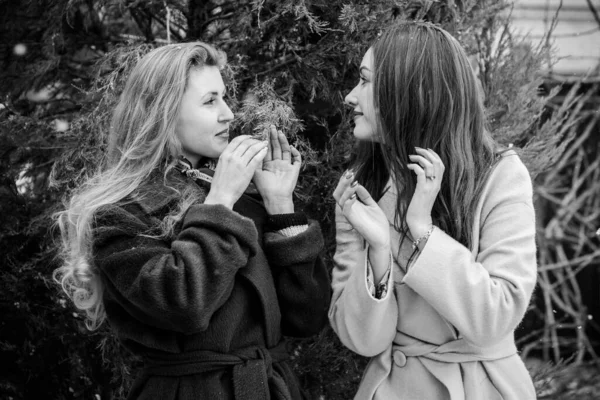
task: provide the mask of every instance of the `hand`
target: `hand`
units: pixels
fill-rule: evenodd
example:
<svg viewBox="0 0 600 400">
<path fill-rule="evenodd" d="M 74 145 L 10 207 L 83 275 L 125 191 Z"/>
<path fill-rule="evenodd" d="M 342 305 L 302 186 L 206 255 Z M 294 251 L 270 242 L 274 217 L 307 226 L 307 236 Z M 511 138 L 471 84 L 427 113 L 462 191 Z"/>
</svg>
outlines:
<svg viewBox="0 0 600 400">
<path fill-rule="evenodd" d="M 425 235 L 432 225 L 431 211 L 440 189 L 445 167 L 441 159 L 437 153 L 430 149 L 424 149 L 416 147 L 417 154 L 408 156 L 414 162 L 406 166 L 417 175 L 417 183 L 416 188 L 406 213 L 406 221 L 412 237 L 415 240 Z"/>
<path fill-rule="evenodd" d="M 293 196 L 293 192 L 297 182 L 302 161 L 300 152 L 288 143 L 286 136 L 272 125 L 269 134 L 269 144 L 268 151 L 261 166 L 254 172 L 254 181 L 263 199 L 267 212 L 272 215 L 277 214 L 294 213 Z"/>
<path fill-rule="evenodd" d="M 373 249 L 389 252 L 390 245 L 389 222 L 385 214 L 363 186 L 354 180 L 354 173 L 348 170 L 341 178 L 333 194 L 334 197 L 343 214 L 356 231 L 366 240 Z"/>
<path fill-rule="evenodd" d="M 222 204 L 231 209 L 244 192 L 248 186 L 256 168 L 258 168 L 267 154 L 268 143 L 253 139 L 247 135 L 242 135 L 233 139 L 227 146 L 219 158 L 211 186 L 211 187 L 204 204 Z"/>
</svg>

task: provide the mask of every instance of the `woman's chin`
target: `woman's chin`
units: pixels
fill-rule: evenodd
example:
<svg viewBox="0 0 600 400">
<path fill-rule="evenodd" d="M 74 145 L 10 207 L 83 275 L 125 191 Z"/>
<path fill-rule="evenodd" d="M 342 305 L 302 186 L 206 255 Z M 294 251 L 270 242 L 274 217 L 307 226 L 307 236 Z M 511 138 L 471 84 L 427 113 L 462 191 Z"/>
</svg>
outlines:
<svg viewBox="0 0 600 400">
<path fill-rule="evenodd" d="M 364 130 L 355 128 L 353 132 L 354 137 L 358 140 L 362 141 L 373 142 L 379 142 L 378 138 L 376 136 L 373 132 L 368 132 Z"/>
</svg>

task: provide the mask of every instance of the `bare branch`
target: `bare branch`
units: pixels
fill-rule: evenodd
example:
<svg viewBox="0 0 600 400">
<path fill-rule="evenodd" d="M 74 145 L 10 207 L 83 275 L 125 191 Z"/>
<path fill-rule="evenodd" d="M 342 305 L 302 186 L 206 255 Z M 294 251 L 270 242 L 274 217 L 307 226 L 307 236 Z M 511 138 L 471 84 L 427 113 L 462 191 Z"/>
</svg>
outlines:
<svg viewBox="0 0 600 400">
<path fill-rule="evenodd" d="M 594 18 L 600 27 L 600 12 L 597 10 L 592 2 L 592 0 L 586 0 L 587 5 L 594 17 Z"/>
</svg>

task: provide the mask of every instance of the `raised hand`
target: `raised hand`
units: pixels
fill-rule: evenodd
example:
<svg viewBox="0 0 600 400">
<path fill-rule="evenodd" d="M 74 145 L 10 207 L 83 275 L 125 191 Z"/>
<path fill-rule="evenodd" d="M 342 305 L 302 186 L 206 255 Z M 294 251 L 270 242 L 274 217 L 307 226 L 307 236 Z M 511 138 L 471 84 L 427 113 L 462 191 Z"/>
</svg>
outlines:
<svg viewBox="0 0 600 400">
<path fill-rule="evenodd" d="M 300 152 L 288 143 L 286 136 L 272 125 L 269 132 L 269 144 L 268 151 L 262 163 L 254 174 L 254 181 L 263 199 L 266 209 L 269 214 L 294 213 L 293 196 L 293 192 L 297 183 L 302 160 Z"/>
<path fill-rule="evenodd" d="M 390 247 L 389 222 L 383 211 L 364 187 L 354 180 L 354 173 L 348 170 L 341 178 L 333 194 L 334 197 L 343 214 L 356 231 L 369 243 L 370 247 L 375 249 L 388 251 Z"/>
<path fill-rule="evenodd" d="M 437 153 L 430 149 L 417 148 L 416 149 L 417 154 L 408 156 L 414 162 L 407 165 L 417 176 L 417 184 L 412 198 L 406 213 L 406 221 L 411 234 L 415 240 L 425 235 L 432 226 L 432 221 L 431 212 L 435 201 L 440 189 L 445 167 L 441 159 Z"/>
<path fill-rule="evenodd" d="M 260 166 L 268 151 L 268 143 L 265 141 L 259 141 L 247 135 L 242 135 L 233 139 L 225 149 L 219 158 L 211 186 L 211 187 L 204 204 L 221 204 L 231 209 L 247 188 L 253 176 L 255 170 Z"/>
</svg>

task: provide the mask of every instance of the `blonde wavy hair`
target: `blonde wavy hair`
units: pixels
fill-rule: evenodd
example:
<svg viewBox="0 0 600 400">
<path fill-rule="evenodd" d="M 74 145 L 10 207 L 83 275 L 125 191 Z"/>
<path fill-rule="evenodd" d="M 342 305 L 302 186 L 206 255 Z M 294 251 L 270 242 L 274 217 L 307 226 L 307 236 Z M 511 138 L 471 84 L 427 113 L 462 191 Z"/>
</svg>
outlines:
<svg viewBox="0 0 600 400">
<path fill-rule="evenodd" d="M 150 178 L 152 172 L 161 171 L 166 175 L 173 166 L 173 161 L 181 152 L 181 144 L 175 133 L 182 99 L 187 87 L 190 69 L 208 66 L 224 67 L 226 60 L 225 54 L 204 43 L 196 42 L 167 45 L 153 50 L 143 57 L 132 70 L 112 118 L 105 164 L 103 168 L 79 187 L 67 202 L 64 210 L 55 214 L 56 224 L 60 230 L 61 238 L 60 253 L 63 265 L 54 271 L 53 277 L 78 308 L 87 314 L 86 326 L 91 330 L 98 328 L 106 318 L 103 304 L 103 287 L 99 272 L 94 265 L 92 254 L 94 217 L 100 208 L 110 206 L 122 200 Z M 179 204 L 162 222 L 160 228 L 164 236 L 170 236 L 174 225 L 193 202 L 197 201 L 200 195 L 197 191 L 186 190 L 181 193 Z"/>
</svg>

